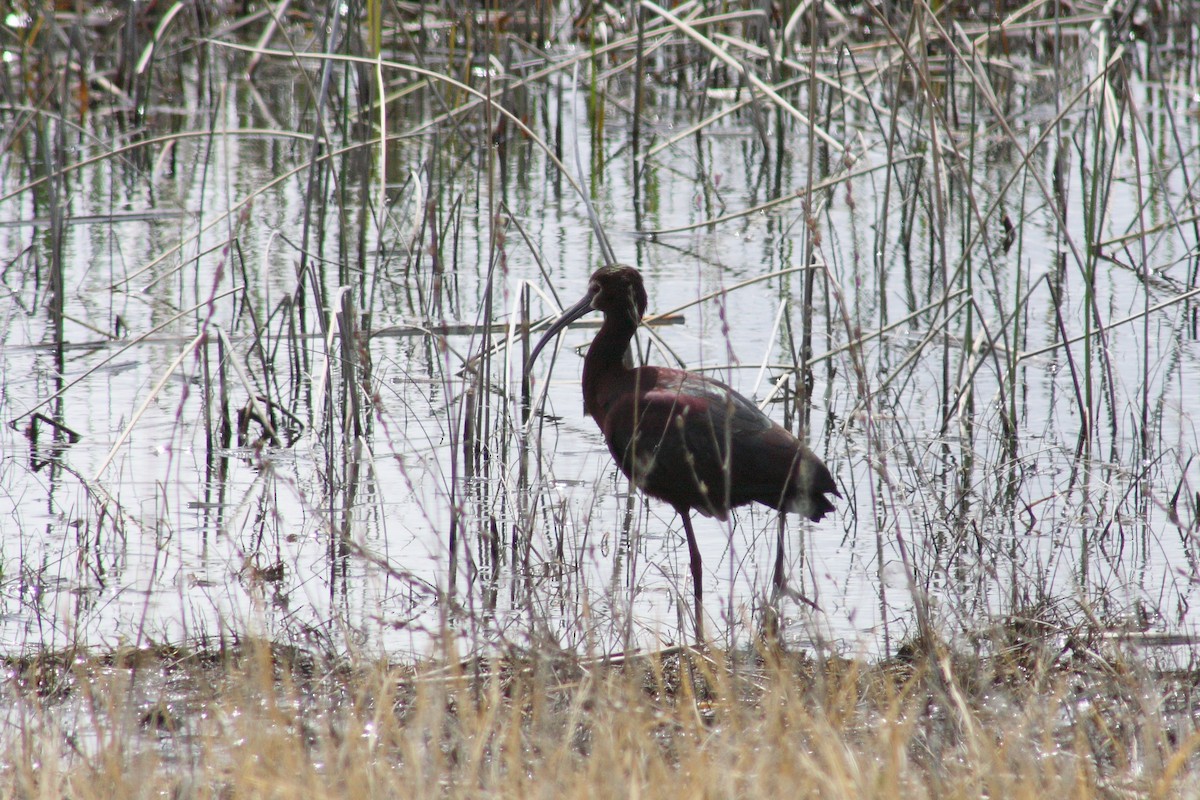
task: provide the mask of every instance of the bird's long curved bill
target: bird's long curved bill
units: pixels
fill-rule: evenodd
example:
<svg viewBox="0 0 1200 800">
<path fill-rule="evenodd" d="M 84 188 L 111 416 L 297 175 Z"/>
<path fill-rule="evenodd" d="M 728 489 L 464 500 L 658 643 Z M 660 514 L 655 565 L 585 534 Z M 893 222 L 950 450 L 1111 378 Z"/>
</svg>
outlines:
<svg viewBox="0 0 1200 800">
<path fill-rule="evenodd" d="M 590 292 L 573 306 L 563 312 L 547 330 L 535 346 L 525 367 L 526 374 L 528 373 L 532 365 L 546 344 L 571 323 L 593 310 L 591 305 L 594 295 Z"/>
</svg>

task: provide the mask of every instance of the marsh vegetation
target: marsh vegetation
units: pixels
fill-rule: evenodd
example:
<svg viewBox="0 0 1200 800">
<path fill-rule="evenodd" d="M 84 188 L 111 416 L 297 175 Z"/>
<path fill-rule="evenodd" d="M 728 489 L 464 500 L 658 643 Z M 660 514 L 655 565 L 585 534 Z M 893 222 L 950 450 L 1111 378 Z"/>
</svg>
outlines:
<svg viewBox="0 0 1200 800">
<path fill-rule="evenodd" d="M 600 3 L 192 2 L 95 5 L 17 0 L 0 27 L 0 460 L 0 653 L 6 661 L 0 785 L 13 796 L 767 795 L 922 796 L 1195 796 L 1199 466 L 1197 335 L 1200 328 L 1200 7 L 1195 3 Z M 820 525 L 789 518 L 784 553 L 789 592 L 771 592 L 778 516 L 763 507 L 696 522 L 706 569 L 707 646 L 693 649 L 687 549 L 673 511 L 630 490 L 580 406 L 578 353 L 595 328 L 575 328 L 526 375 L 530 340 L 610 260 L 638 267 L 651 301 L 636 357 L 719 376 L 802 437 L 830 468 L 844 499 Z"/>
</svg>

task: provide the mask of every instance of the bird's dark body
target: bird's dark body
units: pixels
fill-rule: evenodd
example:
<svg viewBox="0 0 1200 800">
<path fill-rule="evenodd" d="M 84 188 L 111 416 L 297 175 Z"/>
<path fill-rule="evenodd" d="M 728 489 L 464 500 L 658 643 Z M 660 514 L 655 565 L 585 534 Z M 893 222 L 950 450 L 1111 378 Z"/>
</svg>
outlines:
<svg viewBox="0 0 1200 800">
<path fill-rule="evenodd" d="M 757 502 L 782 511 L 795 511 L 815 521 L 834 508 L 823 493 L 837 491 L 831 475 L 821 462 L 787 430 L 770 421 L 754 404 L 721 382 L 688 372 L 658 367 L 624 368 L 597 381 L 585 367 L 585 410 L 596 420 L 613 456 L 623 473 L 648 495 L 667 502 L 684 514 L 689 510 L 724 520 L 730 508 Z"/>
<path fill-rule="evenodd" d="M 555 334 L 591 310 L 603 312 L 604 320 L 585 357 L 582 382 L 585 412 L 595 419 L 614 458 L 625 475 L 646 494 L 671 504 L 681 516 L 687 538 L 695 596 L 698 634 L 702 637 L 702 562 L 690 516 L 692 510 L 725 520 L 731 508 L 755 502 L 783 511 L 794 511 L 816 522 L 835 508 L 826 495 L 840 496 L 828 468 L 798 438 L 763 414 L 754 404 L 722 382 L 694 373 L 653 366 L 632 368 L 626 364 L 625 354 L 647 307 L 647 299 L 641 275 L 632 267 L 606 266 L 592 274 L 586 296 L 560 316 L 534 348 L 530 363 Z M 777 562 L 776 579 L 782 581 L 782 560 Z"/>
</svg>

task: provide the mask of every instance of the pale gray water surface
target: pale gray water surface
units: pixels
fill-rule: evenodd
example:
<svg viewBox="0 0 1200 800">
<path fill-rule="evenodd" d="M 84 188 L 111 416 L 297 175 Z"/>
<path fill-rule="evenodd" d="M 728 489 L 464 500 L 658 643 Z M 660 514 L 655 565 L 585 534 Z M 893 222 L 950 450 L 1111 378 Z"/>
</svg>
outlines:
<svg viewBox="0 0 1200 800">
<path fill-rule="evenodd" d="M 595 328 L 568 331 L 552 371 L 549 352 L 534 369 L 546 416 L 533 415 L 527 487 L 520 480 L 519 348 L 498 350 L 481 385 L 462 366 L 482 350 L 480 333 L 377 335 L 368 340 L 367 404 L 357 437 L 347 419 L 340 336 L 327 332 L 344 287 L 375 331 L 398 325 L 478 325 L 516 320 L 523 286 L 534 286 L 533 316 L 553 314 L 542 294 L 573 303 L 602 259 L 582 203 L 528 139 L 512 137 L 502 183 L 497 152 L 465 147 L 447 128 L 417 129 L 440 112 L 431 101 L 396 105 L 394 146 L 362 148 L 353 161 L 335 161 L 324 203 L 308 208 L 310 135 L 249 133 L 250 129 L 313 130 L 296 72 L 283 65 L 249 83 L 236 72 L 207 108 L 151 111 L 151 130 L 224 131 L 145 148 L 143 161 L 101 155 L 129 138 L 103 117 L 67 134 L 59 163 L 80 165 L 64 179 L 21 190 L 41 174 L 11 148 L 0 161 L 3 312 L 0 343 L 0 477 L 0 651 L 181 641 L 258 633 L 328 648 L 422 654 L 448 630 L 470 647 L 554 641 L 568 648 L 612 649 L 688 638 L 690 592 L 681 524 L 667 505 L 629 496 L 596 428 L 581 412 L 579 351 Z M 844 494 L 836 515 L 818 524 L 787 519 L 791 585 L 820 608 L 785 600 L 787 634 L 799 643 L 829 639 L 854 652 L 880 653 L 915 632 L 914 588 L 947 634 L 970 633 L 1003 616 L 1050 605 L 1149 630 L 1193 634 L 1196 624 L 1197 347 L 1190 304 L 1178 301 L 1131 324 L 1107 326 L 1188 292 L 1198 243 L 1185 198 L 1197 168 L 1196 99 L 1137 80 L 1129 90 L 1143 116 L 1114 154 L 1101 242 L 1160 224 L 1161 232 L 1105 246 L 1095 272 L 1094 318 L 1106 325 L 1104 345 L 1050 350 L 1019 362 L 1015 462 L 1006 455 L 999 410 L 1010 398 L 1003 331 L 1021 294 L 1018 351 L 1035 351 L 1086 330 L 1082 271 L 1033 175 L 1051 185 L 1058 135 L 1093 143 L 1096 115 L 1073 112 L 1021 172 L 1021 156 L 986 119 L 953 135 L 976 134 L 972 211 L 955 176 L 933 175 L 929 148 L 898 153 L 889 183 L 886 140 L 871 115 L 839 121 L 856 176 L 816 195 L 820 265 L 814 325 L 815 390 L 807 440 L 831 467 Z M 775 116 L 761 134 L 744 111 L 648 157 L 636 180 L 627 115 L 610 110 L 600 137 L 564 78 L 535 92 L 533 129 L 550 140 L 560 113 L 568 166 L 580 159 L 617 258 L 644 272 L 653 312 L 667 310 L 749 278 L 802 265 L 806 221 L 801 200 L 694 230 L 654 235 L 803 191 L 809 168 L 807 130 L 788 122 L 783 166 L 776 163 Z M 793 271 L 691 307 L 657 335 L 692 369 L 706 368 L 761 401 L 792 361 L 788 328 L 799 334 L 803 275 Z M 766 508 L 741 509 L 730 524 L 698 519 L 712 628 L 744 640 L 770 584 L 777 517 Z M 277 404 L 278 442 L 219 438 L 220 371 L 232 416 L 254 395 Z M 649 103 L 643 135 L 654 144 L 697 120 L 675 92 L 660 88 Z M 1078 253 L 1087 253 L 1080 151 L 1068 146 L 1068 232 Z M 1029 119 L 1016 139 L 1031 149 L 1054 113 L 1039 78 L 1018 88 Z M 51 304 L 52 200 L 62 207 L 63 324 L 56 333 Z M 1090 370 L 1097 425 L 1088 447 L 1077 448 L 1084 372 Z M 953 276 L 985 210 L 987 237 L 946 290 L 935 231 L 946 230 L 945 274 Z M 843 345 L 949 295 L 948 303 L 863 344 L 856 362 Z M 484 407 L 474 426 L 482 446 L 471 475 L 462 448 L 466 413 Z M 944 386 L 964 386 L 973 372 L 974 390 L 943 430 Z M 995 192 L 1017 171 L 1001 205 L 1020 237 L 1005 253 Z M 367 275 L 354 258 L 365 173 Z M 298 277 L 306 215 L 313 229 L 306 275 Z M 488 289 L 491 242 L 501 228 L 505 240 Z M 448 535 L 462 537 L 453 588 Z M 427 202 L 438 210 L 438 233 L 421 228 Z M 944 223 L 926 201 L 948 190 Z M 707 112 L 735 99 L 714 93 Z M 652 362 L 672 357 L 644 344 Z"/>
</svg>

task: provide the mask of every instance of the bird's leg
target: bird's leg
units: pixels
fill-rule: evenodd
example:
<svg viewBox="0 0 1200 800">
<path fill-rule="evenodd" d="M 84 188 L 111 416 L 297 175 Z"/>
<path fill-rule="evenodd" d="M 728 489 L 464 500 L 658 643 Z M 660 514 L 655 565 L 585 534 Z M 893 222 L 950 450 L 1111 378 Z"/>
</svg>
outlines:
<svg viewBox="0 0 1200 800">
<path fill-rule="evenodd" d="M 772 590 L 769 598 L 763 610 L 762 629 L 763 640 L 773 646 L 779 644 L 781 631 L 779 606 L 786 586 L 786 580 L 784 572 L 784 536 L 786 528 L 785 517 L 781 512 L 778 519 L 777 542 L 777 549 L 772 580 Z"/>
<path fill-rule="evenodd" d="M 690 566 L 693 583 L 695 611 L 695 620 L 697 639 L 698 643 L 704 643 L 702 596 L 703 596 L 702 560 L 691 521 L 689 510 L 679 510 L 683 522 L 689 550 Z"/>
<path fill-rule="evenodd" d="M 784 546 L 786 526 L 785 517 L 783 513 L 779 514 L 777 537 L 777 550 L 772 582 L 773 588 L 772 597 L 776 602 L 784 591 L 786 583 L 784 568 L 785 559 L 784 552 Z"/>
</svg>

